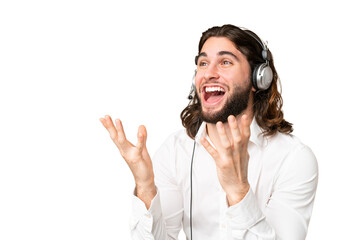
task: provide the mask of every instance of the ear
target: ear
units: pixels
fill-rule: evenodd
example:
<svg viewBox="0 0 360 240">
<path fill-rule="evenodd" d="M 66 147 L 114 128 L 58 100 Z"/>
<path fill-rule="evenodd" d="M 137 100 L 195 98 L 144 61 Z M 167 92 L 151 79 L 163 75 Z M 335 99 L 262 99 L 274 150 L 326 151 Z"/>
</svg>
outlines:
<svg viewBox="0 0 360 240">
<path fill-rule="evenodd" d="M 256 90 L 253 86 L 251 90 L 253 91 L 251 92 L 256 92 Z"/>
</svg>

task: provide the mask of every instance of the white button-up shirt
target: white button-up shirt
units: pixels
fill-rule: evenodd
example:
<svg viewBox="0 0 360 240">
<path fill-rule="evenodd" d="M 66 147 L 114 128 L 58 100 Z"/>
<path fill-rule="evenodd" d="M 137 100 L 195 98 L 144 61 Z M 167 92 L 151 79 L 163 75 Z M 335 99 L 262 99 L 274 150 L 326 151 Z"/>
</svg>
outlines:
<svg viewBox="0 0 360 240">
<path fill-rule="evenodd" d="M 200 143 L 200 139 L 203 135 L 210 141 L 206 132 L 206 123 L 202 124 L 195 139 L 196 145 L 193 164 L 192 229 L 193 240 L 249 239 L 270 239 L 301 240 L 305 239 L 309 222 L 311 216 L 318 179 L 318 170 L 317 161 L 311 150 L 292 135 L 278 133 L 271 137 L 264 137 L 254 118 L 251 125 L 251 135 L 248 147 L 250 157 L 248 169 L 248 178 L 250 189 L 246 196 L 238 203 L 229 207 L 226 199 L 226 195 L 219 182 L 214 160 Z M 156 240 L 177 239 L 180 230 L 183 229 L 188 239 L 190 239 L 190 167 L 194 141 L 182 130 L 171 135 L 153 157 L 153 163 L 157 192 L 148 211 L 144 203 L 137 197 L 133 195 L 133 214 L 130 221 L 131 234 L 133 239 L 151 239 Z"/>
</svg>

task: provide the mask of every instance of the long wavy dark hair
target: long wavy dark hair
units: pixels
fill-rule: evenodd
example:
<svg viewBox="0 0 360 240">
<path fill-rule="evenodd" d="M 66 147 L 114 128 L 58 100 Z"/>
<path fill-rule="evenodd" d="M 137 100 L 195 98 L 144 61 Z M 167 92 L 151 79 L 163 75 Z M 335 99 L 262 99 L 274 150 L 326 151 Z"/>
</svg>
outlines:
<svg viewBox="0 0 360 240">
<path fill-rule="evenodd" d="M 278 82 L 281 89 L 281 85 L 274 64 L 271 52 L 268 49 L 269 64 L 273 72 L 273 80 L 271 86 L 266 90 L 254 92 L 254 101 L 253 110 L 255 118 L 258 124 L 263 130 L 262 134 L 265 136 L 271 136 L 278 132 L 290 134 L 293 130 L 292 124 L 286 121 L 282 109 L 283 101 L 280 93 L 278 89 Z M 220 27 L 216 26 L 209 29 L 203 33 L 198 46 L 198 54 L 199 54 L 206 40 L 212 37 L 225 37 L 234 43 L 236 47 L 241 53 L 245 55 L 250 65 L 252 72 L 256 65 L 263 63 L 262 52 L 263 48 L 258 41 L 255 40 L 254 37 L 261 41 L 259 37 L 253 32 L 249 30 L 243 30 L 238 27 L 231 25 L 224 25 Z M 182 111 L 180 115 L 183 125 L 186 129 L 188 136 L 194 139 L 199 128 L 203 120 L 200 117 L 201 108 L 198 96 L 195 93 L 195 97 L 191 100 L 186 108 Z M 197 65 L 197 56 L 194 61 Z"/>
</svg>

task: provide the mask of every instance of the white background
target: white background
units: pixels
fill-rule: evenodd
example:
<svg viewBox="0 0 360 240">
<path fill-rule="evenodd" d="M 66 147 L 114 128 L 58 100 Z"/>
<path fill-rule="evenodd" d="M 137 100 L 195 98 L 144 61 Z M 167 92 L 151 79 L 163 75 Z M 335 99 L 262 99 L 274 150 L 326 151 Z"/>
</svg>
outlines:
<svg viewBox="0 0 360 240">
<path fill-rule="evenodd" d="M 285 119 L 294 123 L 294 134 L 312 148 L 318 160 L 320 171 L 318 190 L 307 239 L 353 239 L 358 237 L 358 222 L 353 218 L 360 214 L 358 185 L 360 181 L 358 148 L 360 132 L 358 127 L 359 113 L 359 13 L 354 1 L 176 1 L 91 1 L 87 0 L 39 1 L 19 1 L 13 0 L 0 3 L 0 199 L 0 239 L 131 239 L 128 225 L 131 212 L 131 195 L 134 185 L 130 171 L 99 121 L 105 114 L 121 118 L 130 140 L 135 141 L 138 124 L 145 124 L 148 130 L 148 149 L 152 155 L 169 134 L 182 128 L 179 115 L 188 102 L 186 98 L 190 87 L 198 41 L 203 31 L 212 26 L 229 23 L 251 29 L 269 42 L 282 83 Z"/>
</svg>

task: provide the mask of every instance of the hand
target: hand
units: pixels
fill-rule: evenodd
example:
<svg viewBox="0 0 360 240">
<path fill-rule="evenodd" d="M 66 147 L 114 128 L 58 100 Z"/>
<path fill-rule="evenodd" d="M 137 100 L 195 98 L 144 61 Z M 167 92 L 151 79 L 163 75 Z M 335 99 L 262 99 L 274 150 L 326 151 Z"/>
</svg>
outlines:
<svg viewBox="0 0 360 240">
<path fill-rule="evenodd" d="M 215 161 L 217 169 L 217 174 L 221 185 L 227 195 L 227 199 L 230 206 L 231 206 L 241 201 L 246 195 L 250 187 L 247 179 L 249 155 L 247 149 L 250 136 L 250 127 L 251 121 L 245 114 L 241 118 L 241 123 L 239 124 L 236 118 L 232 115 L 228 117 L 228 126 L 226 126 L 221 122 L 216 123 L 216 128 L 220 140 L 219 144 L 215 144 L 216 149 L 204 138 L 201 139 L 201 143 L 213 158 Z M 231 134 L 227 135 L 225 128 L 229 126 Z"/>
<path fill-rule="evenodd" d="M 125 135 L 121 121 L 118 119 L 115 120 L 115 127 L 111 118 L 108 114 L 105 118 L 100 118 L 100 120 L 103 125 L 108 131 L 112 140 L 118 148 L 122 156 L 130 168 L 134 177 L 136 185 L 137 196 L 146 203 L 146 199 L 150 198 L 150 204 L 152 199 L 156 194 L 156 190 L 154 182 L 154 176 L 152 163 L 146 147 L 146 142 L 147 134 L 145 126 L 139 126 L 137 137 L 138 140 L 136 146 L 127 140 Z M 145 201 L 141 197 L 141 195 L 146 195 Z"/>
</svg>

